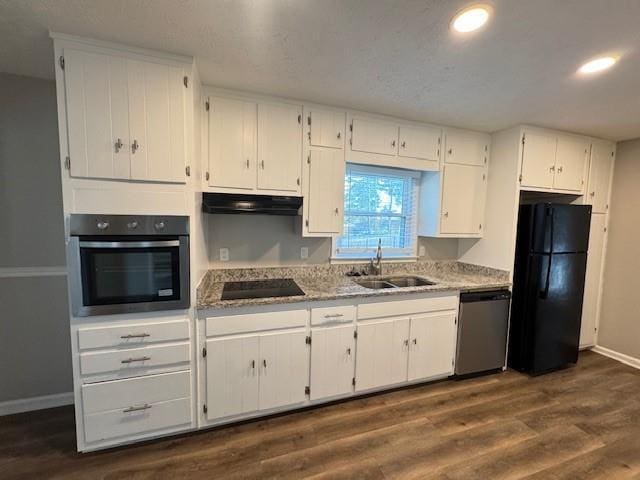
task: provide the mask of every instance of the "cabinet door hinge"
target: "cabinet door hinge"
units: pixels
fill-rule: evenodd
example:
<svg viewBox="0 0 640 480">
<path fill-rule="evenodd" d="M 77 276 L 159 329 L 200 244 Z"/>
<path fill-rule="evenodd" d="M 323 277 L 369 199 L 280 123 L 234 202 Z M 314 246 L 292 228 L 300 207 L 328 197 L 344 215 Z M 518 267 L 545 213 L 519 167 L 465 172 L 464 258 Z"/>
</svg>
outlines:
<svg viewBox="0 0 640 480">
<path fill-rule="evenodd" d="M 70 157 L 68 156 L 66 156 L 64 162 L 64 168 L 68 170 L 70 170 L 70 162 L 71 164 Z"/>
<path fill-rule="evenodd" d="M 183 79 L 183 83 L 185 87 L 185 88 L 189 88 L 188 87 L 189 80 L 187 76 L 184 76 Z"/>
<path fill-rule="evenodd" d="M 519 177 L 519 182 L 521 183 L 523 178 L 522 174 L 520 174 Z"/>
<path fill-rule="evenodd" d="M 297 178 L 297 185 L 300 186 L 301 184 L 301 179 L 299 178 Z"/>
<path fill-rule="evenodd" d="M 206 347 L 203 347 L 202 352 L 202 356 L 203 358 L 207 356 L 207 351 Z"/>
<path fill-rule="evenodd" d="M 352 385 L 355 386 L 356 384 L 356 380 L 354 376 L 352 379 Z"/>
<path fill-rule="evenodd" d="M 305 393 L 306 395 L 310 395 L 310 386 L 305 386 Z"/>
<path fill-rule="evenodd" d="M 305 343 L 310 346 L 312 341 L 311 336 L 306 336 L 305 341 Z"/>
<path fill-rule="evenodd" d="M 205 403 L 203 406 L 203 413 L 205 413 L 205 415 L 208 411 L 207 405 Z"/>
<path fill-rule="evenodd" d="M 523 134 L 522 139 L 522 145 L 526 144 L 525 143 L 525 134 Z"/>
<path fill-rule="evenodd" d="M 454 320 L 454 324 L 457 325 L 458 321 L 458 317 L 456 316 Z"/>
<path fill-rule="evenodd" d="M 311 157 L 310 153 L 308 154 L 307 163 L 310 164 L 311 164 Z"/>
<path fill-rule="evenodd" d="M 352 131 L 353 133 L 353 123 L 351 123 L 349 127 L 351 133 Z"/>
<path fill-rule="evenodd" d="M 209 172 L 206 172 L 205 177 L 206 180 L 208 181 L 210 179 L 210 175 Z"/>
<path fill-rule="evenodd" d="M 191 175 L 190 166 L 186 166 L 185 168 L 185 172 L 186 176 L 190 177 L 189 176 Z"/>
<path fill-rule="evenodd" d="M 298 124 L 301 124 L 302 116 L 299 114 L 297 118 L 298 120 Z"/>
<path fill-rule="evenodd" d="M 61 55 L 59 58 L 59 64 L 62 70 L 66 69 L 65 68 L 65 60 L 64 56 Z"/>
<path fill-rule="evenodd" d="M 206 111 L 209 111 L 210 109 L 210 102 L 207 100 L 205 103 L 205 107 Z"/>
<path fill-rule="evenodd" d="M 309 227 L 309 220 L 307 220 L 309 219 L 305 220 L 305 226 L 308 227 Z"/>
</svg>

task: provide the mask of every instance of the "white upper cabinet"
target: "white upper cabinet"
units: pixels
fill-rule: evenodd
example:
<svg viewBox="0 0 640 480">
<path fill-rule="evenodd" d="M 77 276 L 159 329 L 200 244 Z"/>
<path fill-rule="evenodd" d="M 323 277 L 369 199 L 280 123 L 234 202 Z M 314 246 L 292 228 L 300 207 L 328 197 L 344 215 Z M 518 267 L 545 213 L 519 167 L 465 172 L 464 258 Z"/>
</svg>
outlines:
<svg viewBox="0 0 640 480">
<path fill-rule="evenodd" d="M 160 64 L 128 60 L 128 68 L 131 168 L 131 178 L 137 180 L 166 181 L 183 181 L 185 173 L 185 106 L 183 72 L 181 68 Z"/>
<path fill-rule="evenodd" d="M 352 120 L 352 131 L 351 146 L 352 150 L 369 153 L 388 155 L 397 155 L 398 151 L 398 125 L 394 123 L 373 119 L 354 117 Z"/>
<path fill-rule="evenodd" d="M 443 166 L 441 218 L 440 234 L 470 235 L 481 235 L 486 193 L 486 169 L 465 165 L 456 165 L 452 164 Z"/>
<path fill-rule="evenodd" d="M 419 159 L 427 162 L 431 162 L 431 167 L 437 169 L 440 156 L 440 150 L 442 130 L 438 128 L 422 126 L 401 125 L 399 128 L 399 156 L 403 157 Z"/>
<path fill-rule="evenodd" d="M 68 138 L 71 175 L 75 177 L 126 179 L 130 178 L 130 150 L 128 116 L 127 81 L 127 63 L 126 59 L 108 55 L 67 48 L 65 52 L 65 88 Z"/>
<path fill-rule="evenodd" d="M 554 189 L 580 193 L 584 190 L 586 170 L 590 146 L 589 142 L 571 137 L 559 136 L 557 146 L 556 154 L 555 175 L 553 185 Z"/>
<path fill-rule="evenodd" d="M 610 193 L 610 188 L 613 171 L 615 151 L 615 145 L 608 142 L 594 142 L 591 147 L 591 157 L 589 171 L 588 190 L 587 188 L 586 202 L 592 205 L 593 209 L 593 213 L 607 213 Z"/>
<path fill-rule="evenodd" d="M 184 182 L 186 160 L 185 121 L 185 75 L 182 67 L 159 63 L 134 60 L 121 56 L 73 48 L 64 48 L 64 80 L 68 145 L 71 177 L 126 179 L 165 182 Z"/>
<path fill-rule="evenodd" d="M 353 391 L 352 380 L 354 376 L 355 344 L 353 325 L 340 326 L 312 329 L 310 384 L 310 399 L 313 400 L 347 394 Z"/>
<path fill-rule="evenodd" d="M 451 130 L 446 131 L 444 163 L 449 163 L 465 165 L 481 166 L 486 165 L 488 161 L 490 140 L 487 135 L 474 132 Z"/>
<path fill-rule="evenodd" d="M 589 142 L 580 138 L 553 132 L 533 130 L 527 129 L 523 134 L 521 174 L 520 179 L 521 188 L 525 189 L 540 190 L 579 195 L 584 191 L 589 153 Z"/>
<path fill-rule="evenodd" d="M 298 105 L 261 103 L 258 106 L 258 164 L 257 189 L 262 190 L 298 193 L 300 191 L 301 179 L 302 144 L 302 110 Z"/>
<path fill-rule="evenodd" d="M 311 146 L 320 147 L 337 148 L 342 149 L 344 145 L 345 131 L 345 114 L 342 112 L 312 108 L 307 113 L 307 121 L 309 129 L 308 134 L 308 141 Z"/>
<path fill-rule="evenodd" d="M 208 184 L 213 187 L 235 188 L 239 189 L 252 190 L 256 188 L 257 118 L 257 103 L 225 98 L 209 97 L 209 177 Z"/>
<path fill-rule="evenodd" d="M 557 143 L 557 137 L 553 134 L 526 132 L 523 141 L 522 167 L 521 174 L 521 186 L 526 187 L 549 188 L 553 188 L 556 157 Z"/>
<path fill-rule="evenodd" d="M 305 196 L 305 226 L 308 234 L 323 234 L 327 235 L 338 234 L 342 231 L 345 175 L 344 151 L 335 149 L 329 149 L 320 150 L 314 149 L 309 152 L 307 167 L 307 192 Z"/>
</svg>

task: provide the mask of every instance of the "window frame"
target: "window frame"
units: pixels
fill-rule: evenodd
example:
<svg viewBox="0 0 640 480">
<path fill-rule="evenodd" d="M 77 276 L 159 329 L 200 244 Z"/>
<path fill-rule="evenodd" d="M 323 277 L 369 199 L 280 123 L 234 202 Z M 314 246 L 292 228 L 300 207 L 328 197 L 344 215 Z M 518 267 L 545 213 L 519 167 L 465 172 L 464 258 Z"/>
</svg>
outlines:
<svg viewBox="0 0 640 480">
<path fill-rule="evenodd" d="M 346 163 L 345 177 L 353 171 L 365 174 L 398 177 L 412 180 L 410 197 L 412 214 L 408 215 L 389 214 L 391 216 L 410 217 L 413 234 L 411 237 L 412 243 L 410 248 L 382 248 L 384 260 L 391 259 L 395 261 L 416 261 L 418 257 L 418 243 L 419 191 L 421 172 L 412 170 L 408 170 L 354 163 Z M 331 263 L 360 263 L 370 259 L 375 255 L 376 247 L 352 249 L 344 253 L 338 253 L 338 238 L 342 235 L 332 235 L 331 240 Z M 343 216 L 348 215 L 343 202 Z"/>
</svg>

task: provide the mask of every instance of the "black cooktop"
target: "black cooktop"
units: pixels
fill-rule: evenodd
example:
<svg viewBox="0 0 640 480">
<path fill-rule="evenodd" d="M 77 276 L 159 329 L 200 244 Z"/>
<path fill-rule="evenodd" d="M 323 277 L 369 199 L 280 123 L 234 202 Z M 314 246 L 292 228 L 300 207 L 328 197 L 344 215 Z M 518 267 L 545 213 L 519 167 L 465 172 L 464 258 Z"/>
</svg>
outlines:
<svg viewBox="0 0 640 480">
<path fill-rule="evenodd" d="M 249 281 L 241 281 L 225 282 L 221 298 L 223 300 L 230 300 L 275 297 L 282 297 L 306 295 L 295 282 L 293 279 L 287 278 L 285 279 L 273 279 Z"/>
</svg>

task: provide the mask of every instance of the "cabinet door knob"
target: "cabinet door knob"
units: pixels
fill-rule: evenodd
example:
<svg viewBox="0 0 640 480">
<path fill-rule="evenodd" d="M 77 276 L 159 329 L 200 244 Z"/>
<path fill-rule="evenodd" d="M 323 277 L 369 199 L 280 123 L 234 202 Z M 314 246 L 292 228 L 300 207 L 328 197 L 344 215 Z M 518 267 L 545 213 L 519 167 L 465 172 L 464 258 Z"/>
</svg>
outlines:
<svg viewBox="0 0 640 480">
<path fill-rule="evenodd" d="M 595 196 L 595 191 L 591 191 L 593 192 L 590 192 L 590 196 L 593 197 Z"/>
<path fill-rule="evenodd" d="M 351 353 L 351 348 L 347 348 L 347 355 L 349 355 L 350 357 Z"/>
<path fill-rule="evenodd" d="M 249 169 L 250 167 L 250 159 L 247 158 L 246 161 L 246 168 Z"/>
<path fill-rule="evenodd" d="M 396 142 L 394 139 L 391 143 L 391 146 L 394 147 L 396 146 Z"/>
<path fill-rule="evenodd" d="M 134 153 L 138 150 L 140 146 L 138 142 L 134 138 L 134 140 L 131 146 L 132 153 Z"/>
<path fill-rule="evenodd" d="M 562 173 L 563 171 L 563 166 L 558 166 L 557 171 L 558 173 Z"/>
<path fill-rule="evenodd" d="M 117 152 L 118 154 L 120 150 L 123 146 L 123 143 L 121 139 L 119 138 L 117 138 L 117 140 L 114 145 L 116 154 Z"/>
<path fill-rule="evenodd" d="M 409 339 L 406 339 L 404 342 L 405 347 L 406 346 L 409 346 Z"/>
<path fill-rule="evenodd" d="M 448 151 L 447 151 L 450 156 L 453 152 L 453 149 L 451 148 L 449 148 Z"/>
<path fill-rule="evenodd" d="M 413 344 L 416 345 L 417 345 L 417 338 L 414 338 L 413 340 Z"/>
<path fill-rule="evenodd" d="M 335 208 L 335 213 L 336 215 L 339 214 L 339 208 Z"/>
<path fill-rule="evenodd" d="M 550 166 L 549 170 L 550 172 L 554 172 L 555 170 L 555 166 Z"/>
<path fill-rule="evenodd" d="M 337 139 L 340 139 L 341 137 L 341 132 L 338 132 L 337 135 Z"/>
<path fill-rule="evenodd" d="M 444 212 L 443 216 L 448 218 L 449 214 L 447 210 L 446 212 Z"/>
<path fill-rule="evenodd" d="M 263 359 L 263 365 L 266 369 L 267 366 L 267 362 L 266 359 Z"/>
<path fill-rule="evenodd" d="M 255 369 L 255 360 L 252 360 L 251 363 L 251 368 L 254 369 Z"/>
<path fill-rule="evenodd" d="M 261 167 L 264 171 L 265 166 L 265 162 L 263 159 L 261 162 Z"/>
<path fill-rule="evenodd" d="M 406 148 L 406 143 L 404 140 L 401 144 L 402 149 L 403 148 Z"/>
</svg>

